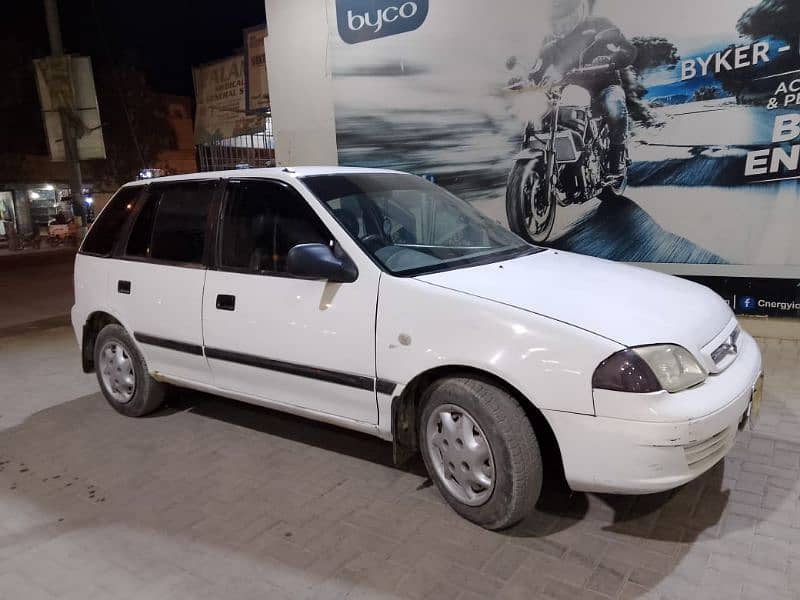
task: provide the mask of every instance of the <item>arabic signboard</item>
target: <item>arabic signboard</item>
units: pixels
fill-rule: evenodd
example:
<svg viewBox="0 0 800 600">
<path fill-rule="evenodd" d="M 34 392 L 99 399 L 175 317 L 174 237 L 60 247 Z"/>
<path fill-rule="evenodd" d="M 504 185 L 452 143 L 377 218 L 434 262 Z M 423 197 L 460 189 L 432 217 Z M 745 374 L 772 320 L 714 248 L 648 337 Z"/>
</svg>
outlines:
<svg viewBox="0 0 800 600">
<path fill-rule="evenodd" d="M 192 69 L 193 73 L 197 106 L 194 138 L 195 144 L 206 144 L 216 141 L 253 133 L 263 130 L 263 115 L 247 115 L 245 97 L 245 64 L 243 55 L 237 55 Z"/>
</svg>

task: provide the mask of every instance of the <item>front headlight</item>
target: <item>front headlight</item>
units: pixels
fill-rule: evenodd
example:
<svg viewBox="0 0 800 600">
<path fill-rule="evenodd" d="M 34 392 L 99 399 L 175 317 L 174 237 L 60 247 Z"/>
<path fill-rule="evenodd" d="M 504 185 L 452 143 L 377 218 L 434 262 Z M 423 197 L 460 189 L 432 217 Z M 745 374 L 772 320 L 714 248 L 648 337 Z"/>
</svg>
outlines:
<svg viewBox="0 0 800 600">
<path fill-rule="evenodd" d="M 673 345 L 654 345 L 623 350 L 611 356 L 598 366 L 593 376 L 592 384 L 594 388 L 637 393 L 648 393 L 664 390 L 671 393 L 683 390 L 698 384 L 706 379 L 707 373 L 691 353 L 681 346 Z"/>
<path fill-rule="evenodd" d="M 689 351 L 680 346 L 674 345 L 644 346 L 633 350 L 650 366 L 664 390 L 671 393 L 683 390 L 703 382 L 708 374 L 705 370 Z"/>
</svg>

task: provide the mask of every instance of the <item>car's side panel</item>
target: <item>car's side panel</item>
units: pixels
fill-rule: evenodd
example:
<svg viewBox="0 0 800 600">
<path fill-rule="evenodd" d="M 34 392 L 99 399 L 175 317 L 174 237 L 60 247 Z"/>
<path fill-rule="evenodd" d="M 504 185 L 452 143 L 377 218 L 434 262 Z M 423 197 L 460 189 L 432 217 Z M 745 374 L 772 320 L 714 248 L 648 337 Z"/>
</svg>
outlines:
<svg viewBox="0 0 800 600">
<path fill-rule="evenodd" d="M 147 361 L 151 371 L 201 382 L 210 382 L 211 378 L 207 362 L 202 353 L 202 301 L 206 270 L 202 268 L 185 267 L 119 259 L 105 259 L 109 265 L 106 292 L 110 309 L 135 338 Z"/>
<path fill-rule="evenodd" d="M 376 304 L 381 271 L 361 250 L 320 202 L 285 172 L 280 178 L 299 194 L 298 202 L 304 201 L 358 268 L 358 278 L 352 283 L 336 283 L 292 277 L 286 274 L 262 274 L 226 271 L 223 267 L 209 271 L 205 285 L 203 305 L 203 336 L 214 385 L 220 389 L 282 405 L 374 425 L 378 420 L 375 386 L 375 334 Z M 234 298 L 234 305 L 220 308 L 219 296 Z"/>
<path fill-rule="evenodd" d="M 356 282 L 343 284 L 275 276 L 209 271 L 203 306 L 203 322 L 206 350 L 215 385 L 219 388 L 369 423 L 377 423 L 377 411 L 374 387 L 374 343 L 375 299 L 378 287 L 378 275 L 374 272 L 362 272 Z M 217 308 L 219 295 L 235 296 L 235 310 Z"/>
<path fill-rule="evenodd" d="M 75 302 L 71 310 L 72 324 L 80 347 L 82 347 L 83 339 L 83 327 L 90 315 L 95 311 L 111 312 L 108 306 L 107 284 L 109 259 L 82 254 L 78 254 L 75 259 L 74 274 L 74 286 Z"/>
<path fill-rule="evenodd" d="M 614 342 L 566 324 L 515 308 L 413 279 L 383 276 L 380 288 L 376 344 L 377 377 L 405 385 L 418 374 L 437 367 L 457 365 L 480 369 L 498 376 L 527 396 L 538 408 L 594 415 L 591 385 L 593 371 L 599 363 L 622 347 Z"/>
</svg>

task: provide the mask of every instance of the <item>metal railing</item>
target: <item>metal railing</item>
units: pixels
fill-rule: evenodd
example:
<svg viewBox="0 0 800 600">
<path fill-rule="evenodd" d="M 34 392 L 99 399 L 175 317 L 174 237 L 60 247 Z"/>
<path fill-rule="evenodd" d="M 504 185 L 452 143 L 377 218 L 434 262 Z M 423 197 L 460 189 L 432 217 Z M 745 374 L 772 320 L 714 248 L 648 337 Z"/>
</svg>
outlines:
<svg viewBox="0 0 800 600">
<path fill-rule="evenodd" d="M 253 168 L 270 167 L 275 166 L 274 139 L 271 119 L 265 119 L 264 131 L 215 141 L 211 143 L 196 146 L 201 171 L 213 171 L 249 167 Z"/>
</svg>

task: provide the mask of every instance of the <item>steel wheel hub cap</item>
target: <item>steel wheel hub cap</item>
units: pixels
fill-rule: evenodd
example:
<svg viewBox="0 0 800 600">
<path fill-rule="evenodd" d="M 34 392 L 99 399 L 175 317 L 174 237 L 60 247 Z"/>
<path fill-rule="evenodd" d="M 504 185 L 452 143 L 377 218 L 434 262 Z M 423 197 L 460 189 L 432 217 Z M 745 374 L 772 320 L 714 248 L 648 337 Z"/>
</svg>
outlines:
<svg viewBox="0 0 800 600">
<path fill-rule="evenodd" d="M 109 341 L 104 345 L 99 354 L 100 362 L 99 368 L 104 386 L 109 395 L 116 401 L 123 404 L 130 402 L 135 392 L 135 374 L 132 361 L 126 349 L 119 343 L 115 341 Z"/>
<path fill-rule="evenodd" d="M 495 483 L 495 468 L 491 449 L 483 432 L 474 418 L 461 408 L 454 405 L 441 405 L 431 414 L 426 426 L 426 439 L 427 449 L 439 480 L 460 502 L 472 506 L 479 506 L 488 501 L 493 491 Z"/>
</svg>

